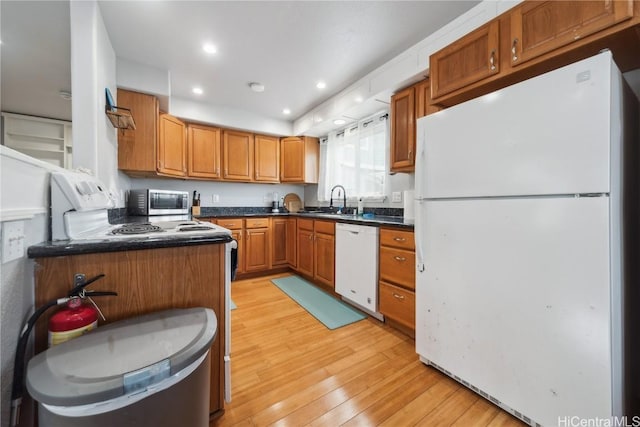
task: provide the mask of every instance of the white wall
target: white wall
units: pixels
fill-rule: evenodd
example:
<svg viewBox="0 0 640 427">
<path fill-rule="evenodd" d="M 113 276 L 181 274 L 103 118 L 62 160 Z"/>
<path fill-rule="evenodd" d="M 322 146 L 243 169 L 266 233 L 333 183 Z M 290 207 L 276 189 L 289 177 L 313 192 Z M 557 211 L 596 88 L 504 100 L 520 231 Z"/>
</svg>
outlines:
<svg viewBox="0 0 640 427">
<path fill-rule="evenodd" d="M 106 98 L 104 89 L 108 87 L 115 99 L 117 95 L 116 84 L 116 58 L 98 6 L 95 1 L 72 1 L 70 5 L 71 29 L 71 57 L 72 91 L 75 95 L 72 106 L 74 151 L 73 156 L 73 167 L 90 169 L 104 183 L 115 198 L 118 207 L 124 207 L 124 190 L 129 187 L 129 179 L 117 170 L 117 131 L 113 126 L 105 113 Z"/>
<path fill-rule="evenodd" d="M 279 136 L 289 136 L 293 134 L 292 122 L 268 118 L 246 111 L 230 107 L 213 105 L 195 102 L 181 98 L 172 97 L 170 104 L 170 113 L 183 119 L 213 124 L 224 127 L 241 129 L 253 132 Z"/>
<path fill-rule="evenodd" d="M 401 192 L 414 189 L 414 173 L 397 173 L 399 174 L 387 175 L 388 183 L 385 202 L 365 202 L 363 207 L 390 208 L 404 208 L 403 202 L 391 202 L 392 198 L 391 197 L 393 192 Z M 317 196 L 317 185 L 309 185 L 304 188 L 304 197 L 305 205 L 310 206 L 328 206 L 330 202 L 319 202 Z M 350 210 L 357 207 L 356 202 L 348 202 L 346 207 Z"/>
<path fill-rule="evenodd" d="M 273 193 L 277 192 L 281 200 L 287 193 L 296 193 L 304 202 L 304 189 L 303 185 L 237 183 L 227 182 L 189 181 L 172 179 L 132 179 L 132 188 L 152 188 L 187 191 L 191 194 L 194 190 L 201 193 L 201 206 L 206 207 L 270 207 L 273 199 Z M 216 193 L 219 197 L 219 202 L 214 204 L 212 197 Z"/>
<path fill-rule="evenodd" d="M 49 197 L 49 174 L 51 170 L 59 170 L 59 168 L 0 145 L 0 223 L 4 224 L 11 221 L 20 221 L 24 223 L 25 236 L 24 243 L 25 249 L 29 246 L 47 240 L 49 225 L 48 215 Z M 25 255 L 15 260 L 0 265 L 0 350 L 1 372 L 1 414 L 0 425 L 9 425 L 10 394 L 16 345 L 18 336 L 23 323 L 33 310 L 34 300 L 34 262 L 26 257 L 26 250 Z M 29 408 L 23 408 L 23 421 L 20 425 L 33 425 Z M 2 245 L 0 245 L 0 261 L 2 258 Z"/>
<path fill-rule="evenodd" d="M 73 112 L 74 166 L 91 169 L 114 193 L 119 194 L 129 186 L 129 179 L 117 170 L 117 134 L 104 112 L 105 99 L 104 90 L 108 86 L 115 95 L 115 56 L 96 3 L 72 1 L 70 5 L 71 29 Z M 0 145 L 0 222 L 24 221 L 25 247 L 45 241 L 49 236 L 49 175 L 51 170 L 59 170 L 54 166 L 37 160 Z M 23 323 L 34 309 L 34 262 L 29 259 L 25 256 L 1 265 L 0 284 L 0 311 L 1 414 L 0 425 L 8 425 L 10 393 L 16 342 Z M 23 413 L 22 425 L 34 425 L 29 410 Z M 124 199 L 120 196 L 118 205 L 123 206 Z"/>
</svg>

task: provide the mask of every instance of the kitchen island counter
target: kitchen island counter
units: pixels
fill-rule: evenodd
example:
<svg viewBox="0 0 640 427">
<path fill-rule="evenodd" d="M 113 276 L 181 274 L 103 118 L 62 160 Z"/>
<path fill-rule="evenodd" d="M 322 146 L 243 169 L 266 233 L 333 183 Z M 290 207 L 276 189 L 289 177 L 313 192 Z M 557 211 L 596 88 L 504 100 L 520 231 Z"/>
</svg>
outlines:
<svg viewBox="0 0 640 427">
<path fill-rule="evenodd" d="M 224 235 L 204 236 L 200 235 L 178 236 L 173 235 L 171 236 L 162 236 L 131 238 L 121 240 L 107 239 L 77 240 L 71 240 L 49 241 L 30 246 L 27 251 L 28 258 L 38 258 L 53 257 L 85 254 L 139 250 L 201 245 L 212 244 L 222 244 L 230 242 L 233 239 L 228 235 Z"/>
</svg>

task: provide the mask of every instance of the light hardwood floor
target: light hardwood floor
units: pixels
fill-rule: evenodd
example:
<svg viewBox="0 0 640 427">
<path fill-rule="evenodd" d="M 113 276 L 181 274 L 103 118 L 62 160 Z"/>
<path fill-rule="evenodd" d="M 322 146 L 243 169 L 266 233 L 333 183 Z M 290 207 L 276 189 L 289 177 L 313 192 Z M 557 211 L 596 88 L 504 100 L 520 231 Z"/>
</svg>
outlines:
<svg viewBox="0 0 640 427">
<path fill-rule="evenodd" d="M 232 297 L 238 308 L 232 311 L 232 400 L 221 417 L 211 422 L 210 426 L 378 426 L 522 426 L 521 422 L 471 391 L 418 360 L 413 340 L 371 318 L 330 331 L 271 283 L 269 279 L 288 275 L 282 275 L 232 282 Z"/>
</svg>

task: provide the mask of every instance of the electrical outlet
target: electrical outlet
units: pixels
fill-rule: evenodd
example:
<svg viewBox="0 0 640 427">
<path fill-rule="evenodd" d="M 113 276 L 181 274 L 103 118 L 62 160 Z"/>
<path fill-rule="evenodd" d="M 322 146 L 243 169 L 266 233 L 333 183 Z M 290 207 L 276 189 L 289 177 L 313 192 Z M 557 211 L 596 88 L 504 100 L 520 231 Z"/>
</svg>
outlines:
<svg viewBox="0 0 640 427">
<path fill-rule="evenodd" d="M 212 202 L 214 203 L 218 203 L 220 199 L 218 194 L 213 194 L 212 197 Z"/>
<path fill-rule="evenodd" d="M 402 193 L 400 192 L 392 192 L 392 202 L 397 203 L 403 202 L 402 201 Z"/>
<path fill-rule="evenodd" d="M 24 256 L 25 248 L 24 221 L 10 221 L 2 223 L 2 262 L 6 263 Z"/>
</svg>

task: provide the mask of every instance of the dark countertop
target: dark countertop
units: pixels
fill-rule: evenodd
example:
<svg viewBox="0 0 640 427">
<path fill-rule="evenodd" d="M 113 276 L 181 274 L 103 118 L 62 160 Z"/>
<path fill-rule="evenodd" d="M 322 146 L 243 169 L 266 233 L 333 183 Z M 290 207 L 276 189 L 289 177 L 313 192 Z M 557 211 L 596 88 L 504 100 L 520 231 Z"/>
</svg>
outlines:
<svg viewBox="0 0 640 427">
<path fill-rule="evenodd" d="M 232 240 L 229 236 L 175 236 L 173 237 L 142 237 L 134 239 L 118 240 L 109 240 L 103 239 L 72 241 L 71 240 L 43 242 L 29 247 L 27 253 L 29 258 L 53 257 L 84 254 L 161 248 L 183 246 L 226 243 Z M 373 215 L 370 219 L 362 216 L 332 214 L 325 211 L 318 211 L 293 213 L 283 212 L 275 213 L 262 211 L 254 212 L 250 208 L 237 209 L 213 212 L 208 212 L 192 219 L 199 220 L 233 217 L 291 217 L 326 220 L 343 223 L 373 226 L 390 226 L 410 230 L 414 230 L 414 220 L 405 220 L 402 216 Z M 159 220 L 159 217 L 140 217 L 122 216 L 111 220 L 111 224 L 119 224 Z"/>
<path fill-rule="evenodd" d="M 248 213 L 237 215 L 224 214 L 212 215 L 202 215 L 198 217 L 194 217 L 194 219 L 204 220 L 208 218 L 214 219 L 231 217 L 235 218 L 240 217 L 250 217 L 292 216 L 300 218 L 304 218 L 326 220 L 332 220 L 337 222 L 373 226 L 391 226 L 413 230 L 414 228 L 414 219 L 409 220 L 402 217 L 394 216 L 374 215 L 369 218 L 348 214 L 332 214 L 325 212 L 284 213 L 263 213 Z"/>
<path fill-rule="evenodd" d="M 27 253 L 29 258 L 35 258 L 52 257 L 109 252 L 150 249 L 209 244 L 220 244 L 229 242 L 232 240 L 230 236 L 224 235 L 212 236 L 193 235 L 186 237 L 182 236 L 164 237 L 142 237 L 133 239 L 119 240 L 109 240 L 103 239 L 72 241 L 70 240 L 45 242 L 28 247 Z"/>
</svg>

